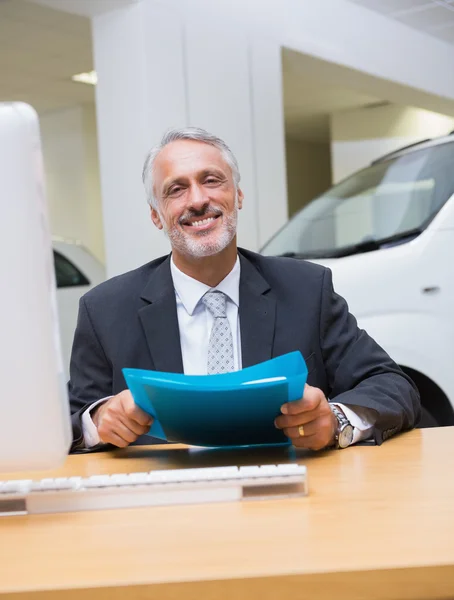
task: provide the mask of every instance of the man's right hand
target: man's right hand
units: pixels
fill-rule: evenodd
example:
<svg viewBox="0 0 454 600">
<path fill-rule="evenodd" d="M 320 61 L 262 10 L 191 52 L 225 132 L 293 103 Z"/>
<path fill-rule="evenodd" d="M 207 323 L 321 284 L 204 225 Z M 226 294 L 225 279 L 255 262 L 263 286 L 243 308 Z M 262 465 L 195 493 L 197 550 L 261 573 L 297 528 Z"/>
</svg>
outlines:
<svg viewBox="0 0 454 600">
<path fill-rule="evenodd" d="M 97 429 L 100 438 L 103 443 L 109 443 L 119 447 L 123 448 L 134 442 L 142 435 L 148 433 L 150 427 L 153 422 L 153 418 L 136 405 L 129 390 L 125 390 L 96 407 L 91 415 L 93 422 Z"/>
</svg>

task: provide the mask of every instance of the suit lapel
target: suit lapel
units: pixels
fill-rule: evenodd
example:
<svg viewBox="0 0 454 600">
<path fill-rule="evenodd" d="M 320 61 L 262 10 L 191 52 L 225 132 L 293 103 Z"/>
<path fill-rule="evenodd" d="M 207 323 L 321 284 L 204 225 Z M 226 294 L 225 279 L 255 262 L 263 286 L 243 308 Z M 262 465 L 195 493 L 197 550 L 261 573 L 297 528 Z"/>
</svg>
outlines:
<svg viewBox="0 0 454 600">
<path fill-rule="evenodd" d="M 247 367 L 272 358 L 272 354 L 276 313 L 276 302 L 269 285 L 252 263 L 240 253 L 241 270 L 239 296 L 239 310 L 241 337 L 242 359 L 243 368 Z"/>
<path fill-rule="evenodd" d="M 183 373 L 183 366 L 175 294 L 170 268 L 170 256 L 158 266 L 150 278 L 142 293 L 141 297 L 145 304 L 139 311 L 139 315 L 145 335 L 155 370 L 167 372 Z M 241 334 L 242 364 L 244 368 L 272 358 L 272 354 L 276 313 L 276 302 L 269 285 L 254 265 L 240 253 L 241 270 L 239 294 L 239 313 Z"/>
<path fill-rule="evenodd" d="M 157 267 L 143 291 L 141 297 L 147 303 L 139 311 L 139 315 L 155 369 L 159 371 L 179 373 L 183 373 L 183 366 L 175 294 L 170 268 L 170 256 Z"/>
</svg>

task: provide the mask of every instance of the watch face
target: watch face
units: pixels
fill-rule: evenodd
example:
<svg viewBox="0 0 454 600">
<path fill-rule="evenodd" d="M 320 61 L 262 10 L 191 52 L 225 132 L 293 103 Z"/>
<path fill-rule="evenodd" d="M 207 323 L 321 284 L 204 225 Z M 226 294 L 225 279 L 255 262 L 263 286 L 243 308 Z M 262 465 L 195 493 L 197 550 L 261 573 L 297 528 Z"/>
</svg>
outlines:
<svg viewBox="0 0 454 600">
<path fill-rule="evenodd" d="M 338 443 L 340 448 L 345 448 L 347 447 L 352 443 L 353 439 L 353 429 L 352 425 L 348 424 L 342 430 L 339 434 Z"/>
</svg>

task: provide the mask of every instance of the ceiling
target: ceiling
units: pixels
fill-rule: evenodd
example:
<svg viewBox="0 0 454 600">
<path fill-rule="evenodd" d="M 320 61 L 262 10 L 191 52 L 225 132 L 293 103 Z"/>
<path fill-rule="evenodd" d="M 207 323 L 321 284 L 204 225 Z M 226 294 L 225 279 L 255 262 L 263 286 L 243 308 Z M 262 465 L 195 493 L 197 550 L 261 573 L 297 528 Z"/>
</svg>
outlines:
<svg viewBox="0 0 454 600">
<path fill-rule="evenodd" d="M 0 0 L 0 100 L 20 100 L 30 103 L 40 114 L 82 104 L 94 103 L 94 87 L 71 81 L 72 74 L 93 70 L 92 43 L 89 17 L 53 9 L 50 5 L 76 9 L 85 13 L 88 6 L 120 6 L 136 0 L 72 0 Z M 284 48 L 283 53 L 283 83 L 286 133 L 291 137 L 324 143 L 329 140 L 329 112 L 374 105 L 384 100 L 406 104 L 416 103 L 416 90 L 408 90 L 408 96 L 403 95 L 402 89 L 393 90 L 391 82 L 378 81 L 373 78 Z M 423 6 L 431 3 L 412 0 L 352 0 L 370 7 L 374 4 L 395 14 L 396 6 Z M 422 107 L 448 114 L 450 107 L 441 104 L 430 106 L 431 98 L 421 98 L 419 103 Z M 453 9 L 448 16 L 454 16 L 454 0 L 450 0 Z"/>
<path fill-rule="evenodd" d="M 89 19 L 21 0 L 0 0 L 0 100 L 19 100 L 27 102 L 34 106 L 38 112 L 46 112 L 77 104 L 94 103 L 94 88 L 88 85 L 71 81 L 71 76 L 77 73 L 90 71 L 93 67 L 91 31 Z"/>
<path fill-rule="evenodd" d="M 454 0 L 350 0 L 350 1 L 383 14 L 404 24 L 444 41 L 454 44 Z"/>
<path fill-rule="evenodd" d="M 34 3 L 23 0 L 0 0 L 0 99 L 5 100 L 22 100 L 34 106 L 40 114 L 75 105 L 94 102 L 94 87 L 71 81 L 71 75 L 81 72 L 90 71 L 93 67 L 90 21 L 86 17 L 54 9 L 47 5 L 64 5 L 67 9 L 72 3 L 82 11 L 89 0 L 40 0 Z M 329 137 L 328 112 L 360 106 L 377 101 L 375 97 L 321 80 L 318 76 L 319 68 L 312 70 L 305 67 L 302 72 L 302 59 L 295 59 L 294 53 L 283 51 L 285 113 L 287 130 L 294 137 L 315 141 L 327 141 Z M 105 0 L 111 4 L 130 0 Z"/>
</svg>

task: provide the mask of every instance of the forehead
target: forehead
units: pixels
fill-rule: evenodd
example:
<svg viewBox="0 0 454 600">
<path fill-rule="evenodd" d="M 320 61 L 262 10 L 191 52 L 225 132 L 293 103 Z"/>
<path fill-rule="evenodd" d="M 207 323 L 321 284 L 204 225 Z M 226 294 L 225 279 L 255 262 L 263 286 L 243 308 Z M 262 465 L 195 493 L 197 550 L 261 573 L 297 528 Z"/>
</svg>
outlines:
<svg viewBox="0 0 454 600">
<path fill-rule="evenodd" d="M 230 175 L 231 171 L 220 150 L 214 146 L 201 142 L 189 140 L 178 140 L 171 143 L 164 147 L 158 155 L 155 161 L 154 168 L 154 178 L 157 185 L 167 179 L 194 175 L 198 172 L 213 168 L 220 170 Z"/>
</svg>

